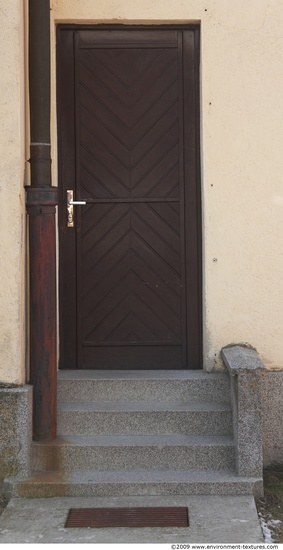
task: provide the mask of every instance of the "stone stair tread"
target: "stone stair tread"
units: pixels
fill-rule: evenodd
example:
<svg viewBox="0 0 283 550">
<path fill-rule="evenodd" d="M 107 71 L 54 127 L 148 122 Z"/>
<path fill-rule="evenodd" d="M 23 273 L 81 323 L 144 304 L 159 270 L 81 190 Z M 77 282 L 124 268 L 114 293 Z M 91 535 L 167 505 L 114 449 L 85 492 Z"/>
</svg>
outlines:
<svg viewBox="0 0 283 550">
<path fill-rule="evenodd" d="M 95 496 L 166 495 L 241 495 L 256 495 L 262 493 L 262 479 L 254 477 L 238 477 L 233 470 L 206 471 L 184 470 L 168 470 L 145 470 L 123 471 L 116 470 L 100 471 L 89 470 L 85 471 L 60 472 L 56 471 L 42 472 L 35 472 L 28 478 L 20 480 L 13 484 L 13 495 L 27 498 L 63 496 Z"/>
<path fill-rule="evenodd" d="M 58 375 L 58 380 L 81 380 L 85 381 L 92 380 L 116 380 L 114 381 L 123 380 L 166 380 L 170 379 L 177 380 L 210 380 L 214 378 L 218 380 L 221 378 L 226 379 L 228 374 L 215 372 L 210 373 L 202 370 L 139 370 L 89 370 L 69 370 L 59 370 Z"/>
<path fill-rule="evenodd" d="M 199 482 L 203 481 L 210 482 L 232 482 L 255 481 L 259 478 L 247 477 L 240 477 L 232 470 L 221 470 L 217 471 L 203 470 L 113 470 L 99 471 L 95 470 L 75 471 L 62 472 L 58 471 L 38 471 L 34 472 L 28 477 L 22 480 L 18 480 L 17 483 L 24 484 L 30 484 L 35 482 L 64 483 L 78 482 L 85 483 L 99 483 L 103 482 L 128 483 L 141 482 L 139 483 L 158 482 Z"/>
<path fill-rule="evenodd" d="M 168 411 L 187 412 L 202 411 L 215 412 L 230 411 L 232 407 L 227 403 L 188 401 L 165 401 L 160 402 L 152 401 L 103 401 L 99 402 L 93 401 L 80 401 L 76 402 L 64 401 L 58 401 L 58 412 L 62 411 L 63 412 L 119 412 L 163 412 Z"/>
<path fill-rule="evenodd" d="M 233 446 L 233 442 L 232 438 L 228 436 L 186 435 L 178 434 L 130 435 L 99 435 L 59 435 L 56 440 L 52 441 L 33 442 L 33 447 L 61 447 L 62 445 L 71 446 L 90 446 L 129 447 L 138 446 L 142 447 L 151 446 L 155 447 L 166 446 L 185 446 L 189 447 L 196 446 Z"/>
</svg>

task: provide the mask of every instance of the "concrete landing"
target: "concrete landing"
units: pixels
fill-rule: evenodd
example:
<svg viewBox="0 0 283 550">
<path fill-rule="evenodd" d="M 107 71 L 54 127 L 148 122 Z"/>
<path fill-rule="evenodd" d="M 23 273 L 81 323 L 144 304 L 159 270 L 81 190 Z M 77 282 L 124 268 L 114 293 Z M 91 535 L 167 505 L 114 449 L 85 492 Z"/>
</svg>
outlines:
<svg viewBox="0 0 283 550">
<path fill-rule="evenodd" d="M 0 518 L 0 543 L 135 543 L 263 543 L 263 538 L 257 515 L 253 496 L 206 496 L 118 497 L 69 497 L 38 499 L 13 498 Z M 91 507 L 125 507 L 128 506 L 188 506 L 189 510 L 190 528 L 151 528 L 65 529 L 64 525 L 70 508 Z"/>
</svg>

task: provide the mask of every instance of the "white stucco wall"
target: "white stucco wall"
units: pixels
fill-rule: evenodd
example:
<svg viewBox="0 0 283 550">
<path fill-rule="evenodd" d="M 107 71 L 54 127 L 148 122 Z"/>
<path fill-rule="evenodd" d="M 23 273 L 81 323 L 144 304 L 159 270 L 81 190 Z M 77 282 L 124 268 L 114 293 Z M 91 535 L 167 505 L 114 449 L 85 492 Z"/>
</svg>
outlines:
<svg viewBox="0 0 283 550">
<path fill-rule="evenodd" d="M 204 333 L 205 369 L 219 364 L 218 353 L 223 345 L 238 342 L 247 342 L 255 346 L 268 367 L 283 369 L 283 236 L 282 225 L 283 203 L 283 68 L 283 0 L 208 0 L 154 0 L 83 0 L 51 0 L 52 42 L 52 134 L 53 184 L 57 183 L 56 145 L 55 26 L 57 22 L 147 24 L 201 22 L 201 124 L 203 221 Z M 24 205 L 23 186 L 23 94 L 24 84 L 21 59 L 23 52 L 20 6 L 27 4 L 27 0 L 0 0 L 1 33 L 0 40 L 1 93 L 0 104 L 1 113 L 0 234 L 0 303 L 0 382 L 20 383 L 24 377 L 23 344 Z"/>
<path fill-rule="evenodd" d="M 283 235 L 282 226 L 283 204 L 283 69 L 283 0 L 238 0 L 234 3 L 227 0 L 177 0 L 173 2 L 166 0 L 109 0 L 105 3 L 98 0 L 52 0 L 53 56 L 53 74 L 55 74 L 54 33 L 56 22 L 111 23 L 136 24 L 201 22 L 201 122 L 203 221 L 204 332 L 205 369 L 220 364 L 218 354 L 222 346 L 237 342 L 246 342 L 254 345 L 269 368 L 283 368 Z M 54 125 L 54 143 L 56 134 Z"/>
<path fill-rule="evenodd" d="M 23 3 L 18 0 L 0 0 L 0 18 L 1 22 L 0 45 L 0 146 L 0 343 L 0 383 L 22 384 L 25 380 L 24 341 L 25 326 L 24 319 L 24 261 L 25 237 L 24 232 L 25 202 L 23 185 L 24 177 L 24 88 L 23 61 L 24 57 L 23 14 Z"/>
</svg>

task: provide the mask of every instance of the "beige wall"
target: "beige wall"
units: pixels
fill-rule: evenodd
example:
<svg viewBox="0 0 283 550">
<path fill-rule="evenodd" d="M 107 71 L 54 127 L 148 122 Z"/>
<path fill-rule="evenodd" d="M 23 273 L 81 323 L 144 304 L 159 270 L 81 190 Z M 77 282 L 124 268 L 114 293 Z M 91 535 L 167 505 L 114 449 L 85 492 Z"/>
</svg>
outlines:
<svg viewBox="0 0 283 550">
<path fill-rule="evenodd" d="M 19 384 L 23 383 L 25 378 L 24 367 L 24 250 L 25 245 L 24 230 L 24 191 L 23 187 L 24 177 L 24 103 L 23 46 L 24 42 L 23 31 L 23 3 L 16 0 L 0 0 L 1 31 L 0 36 L 0 125 L 1 129 L 0 134 L 0 343 L 0 382 Z"/>
<path fill-rule="evenodd" d="M 154 0 L 51 0 L 52 36 L 53 110 L 52 114 L 53 182 L 57 183 L 56 148 L 55 67 L 55 23 L 62 22 L 146 24 L 155 23 L 184 23 L 201 21 L 201 146 L 203 213 L 204 315 L 205 368 L 211 369 L 215 361 L 219 364 L 218 354 L 221 347 L 233 342 L 247 342 L 255 346 L 268 367 L 283 369 L 283 233 L 282 229 L 283 211 L 283 156 L 282 152 L 283 134 L 283 0 L 238 0 L 234 2 L 227 0 Z M 0 350 L 0 381 L 19 382 L 23 376 L 22 346 L 23 338 L 22 286 L 23 260 L 23 169 L 21 113 L 22 97 L 21 63 L 22 39 L 19 18 L 19 8 L 24 2 L 0 0 L 1 32 L 0 64 L 1 68 L 1 115 L 0 234 L 0 265 L 1 287 L 0 331 L 2 342 Z"/>
</svg>

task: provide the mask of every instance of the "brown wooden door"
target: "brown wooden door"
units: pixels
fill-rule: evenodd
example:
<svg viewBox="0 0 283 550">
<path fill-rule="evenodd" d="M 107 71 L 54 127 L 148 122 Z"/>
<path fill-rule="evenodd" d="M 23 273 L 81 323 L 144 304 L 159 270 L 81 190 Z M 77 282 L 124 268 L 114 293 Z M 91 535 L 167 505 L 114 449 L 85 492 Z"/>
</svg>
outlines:
<svg viewBox="0 0 283 550">
<path fill-rule="evenodd" d="M 198 156 L 198 111 L 197 107 L 198 81 L 198 30 L 194 28 L 181 30 L 164 28 L 123 29 L 68 28 L 61 26 L 58 33 L 58 91 L 59 167 L 61 202 L 59 214 L 60 256 L 60 368 L 109 369 L 159 369 L 200 368 L 201 349 L 200 312 L 200 272 Z M 86 206 L 75 206 L 75 228 L 67 228 L 66 189 L 73 189 L 76 200 L 86 200 Z"/>
</svg>

